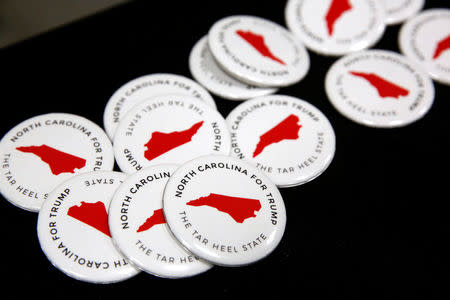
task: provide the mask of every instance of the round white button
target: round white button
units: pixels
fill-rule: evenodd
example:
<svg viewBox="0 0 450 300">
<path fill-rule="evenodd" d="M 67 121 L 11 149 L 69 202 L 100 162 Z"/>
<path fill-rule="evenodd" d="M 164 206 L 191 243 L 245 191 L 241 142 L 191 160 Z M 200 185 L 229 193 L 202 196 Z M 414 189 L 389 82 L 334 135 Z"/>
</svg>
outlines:
<svg viewBox="0 0 450 300">
<path fill-rule="evenodd" d="M 335 134 L 329 121 L 318 109 L 309 103 L 294 97 L 282 95 L 269 95 L 246 101 L 235 108 L 226 119 L 231 135 L 232 155 L 240 159 L 244 159 L 266 174 L 278 187 L 290 187 L 305 183 L 319 176 L 329 165 L 334 157 L 335 149 Z"/>
<path fill-rule="evenodd" d="M 286 224 L 286 214 L 283 200 L 276 186 L 262 173 L 243 161 L 229 156 L 215 155 L 210 155 L 197 158 L 188 162 L 176 170 L 168 182 L 164 193 L 163 208 L 166 220 L 171 230 L 175 236 L 185 247 L 198 256 L 214 264 L 226 266 L 236 266 L 249 264 L 257 261 L 269 255 L 277 246 L 283 236 Z"/>
<path fill-rule="evenodd" d="M 405 23 L 402 27 L 399 34 L 399 40 L 401 52 L 406 56 L 424 68 L 433 79 L 443 84 L 450 85 L 450 9 L 430 9 L 423 12 Z"/>
<path fill-rule="evenodd" d="M 385 19 L 384 8 L 380 0 L 362 0 L 358 1 L 342 0 L 288 0 L 285 10 L 285 17 L 288 28 L 311 50 L 320 54 L 338 56 L 365 49 L 374 45 L 383 35 L 385 28 Z"/>
<path fill-rule="evenodd" d="M 123 119 L 118 127 L 114 140 L 114 150 L 118 166 L 123 172 L 133 173 L 151 165 L 162 164 L 181 164 L 198 156 L 209 154 L 229 154 L 230 146 L 229 133 L 224 119 L 218 112 L 199 100 L 188 96 L 176 95 L 167 95 L 152 98 L 142 102 L 133 108 Z"/>
<path fill-rule="evenodd" d="M 129 263 L 117 250 L 113 244 L 108 224 L 108 211 L 109 205 L 115 191 L 126 178 L 126 174 L 110 171 L 101 171 L 81 174 L 62 183 L 52 192 L 44 203 L 38 217 L 37 231 L 40 244 L 43 251 L 52 264 L 70 277 L 83 281 L 94 283 L 111 283 L 125 280 L 139 273 L 139 270 Z"/>
<path fill-rule="evenodd" d="M 0 190 L 3 196 L 14 205 L 29 211 L 37 212 L 48 195 L 58 184 L 77 174 L 91 171 L 104 170 L 112 170 L 114 166 L 114 157 L 112 145 L 104 131 L 96 124 L 80 116 L 62 113 L 51 113 L 33 117 L 20 123 L 11 129 L 0 141 L 0 155 L 3 163 L 2 174 L 0 178 Z"/>
<path fill-rule="evenodd" d="M 291 85 L 298 82 L 306 75 L 310 65 L 309 56 L 303 45 L 293 34 L 283 27 L 273 22 L 258 17 L 248 16 L 230 16 L 216 22 L 208 32 L 208 41 L 211 52 L 218 63 L 223 69 L 241 81 L 253 85 L 265 87 L 278 87 Z"/>
<path fill-rule="evenodd" d="M 131 262 L 142 270 L 160 277 L 177 278 L 193 276 L 209 270 L 212 266 L 186 251 L 171 234 L 165 220 L 162 207 L 162 200 L 164 189 L 168 180 L 176 169 L 177 165 L 157 165 L 142 170 L 130 176 L 119 188 L 113 198 L 109 211 L 109 226 L 114 243 Z"/>
<path fill-rule="evenodd" d="M 431 107 L 434 100 L 434 87 L 430 78 L 422 69 L 402 55 L 390 51 L 378 50 L 369 50 L 346 56 L 335 62 L 328 72 L 325 82 L 326 92 L 331 102 L 338 111 L 348 118 L 358 123 L 373 127 L 396 127 L 408 125 L 424 116 Z"/>
</svg>

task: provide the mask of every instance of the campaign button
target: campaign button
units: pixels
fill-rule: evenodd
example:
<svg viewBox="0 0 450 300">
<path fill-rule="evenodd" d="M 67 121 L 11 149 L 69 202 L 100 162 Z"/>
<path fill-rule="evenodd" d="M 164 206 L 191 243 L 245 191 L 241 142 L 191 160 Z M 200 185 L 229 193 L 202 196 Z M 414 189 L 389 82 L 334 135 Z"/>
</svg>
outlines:
<svg viewBox="0 0 450 300">
<path fill-rule="evenodd" d="M 122 281 L 130 278 L 139 273 L 139 269 L 135 267 L 117 250 L 112 241 L 108 223 L 108 209 L 112 198 L 116 190 L 127 177 L 124 173 L 109 171 L 99 171 L 86 173 L 75 176 L 57 186 L 52 192 L 44 203 L 38 215 L 37 232 L 40 245 L 44 253 L 53 265 L 68 276 L 81 281 L 104 284 Z"/>
<path fill-rule="evenodd" d="M 240 266 L 256 262 L 267 256 L 275 250 L 281 240 L 285 230 L 286 222 L 286 213 L 284 203 L 280 193 L 276 187 L 267 176 L 250 165 L 243 161 L 229 156 L 217 155 L 207 155 L 189 161 L 176 170 L 167 183 L 163 198 L 163 210 L 168 226 L 176 238 L 191 252 L 210 263 L 225 266 Z"/>
<path fill-rule="evenodd" d="M 385 30 L 385 10 L 380 0 L 362 0 L 358 1 L 342 0 L 288 0 L 285 10 L 285 15 L 287 27 L 304 43 L 306 47 L 315 52 L 320 54 L 334 56 L 340 56 L 372 47 L 382 36 Z"/>
<path fill-rule="evenodd" d="M 208 33 L 208 40 L 209 48 L 214 58 L 220 66 L 228 73 L 239 80 L 249 84 L 264 87 L 279 87 L 291 85 L 300 81 L 307 73 L 310 66 L 309 55 L 301 42 L 288 30 L 274 22 L 254 16 L 242 16 L 238 15 L 224 18 L 213 24 Z"/>
<path fill-rule="evenodd" d="M 270 95 L 252 99 L 239 105 L 227 116 L 226 120 L 230 131 L 232 148 L 230 153 L 235 157 L 245 160 L 263 172 L 279 187 L 291 187 L 309 182 L 324 172 L 333 159 L 335 151 L 335 135 L 332 126 L 324 114 L 318 109 L 306 101 L 291 96 L 281 95 Z"/>
<path fill-rule="evenodd" d="M 410 59 L 418 64 L 427 71 L 430 76 L 436 81 L 443 84 L 450 85 L 450 9 L 430 9 L 424 11 L 402 25 L 399 35 L 399 41 L 401 52 Z"/>
<path fill-rule="evenodd" d="M 198 156 L 209 154 L 229 154 L 230 148 L 230 141 L 228 129 L 225 121 L 218 111 L 213 109 L 208 105 L 189 96 L 175 95 L 166 95 L 152 98 L 142 102 L 133 108 L 123 119 L 119 125 L 114 140 L 114 152 L 118 166 L 124 173 L 133 173 L 149 166 L 160 164 L 181 164 Z"/>
<path fill-rule="evenodd" d="M 104 130 L 93 122 L 83 117 L 65 113 L 51 113 L 33 117 L 24 121 L 10 129 L 0 141 L 0 155 L 2 159 L 2 176 L 0 176 L 0 193 L 11 203 L 23 209 L 31 211 L 38 212 L 43 202 L 48 198 L 48 194 L 60 183 L 78 174 L 91 171 L 112 170 L 114 166 L 114 157 L 112 145 Z"/>
<path fill-rule="evenodd" d="M 433 83 L 429 76 L 415 63 L 404 56 L 394 52 L 382 50 L 367 50 L 346 56 L 335 62 L 327 73 L 325 81 L 326 92 L 330 101 L 339 112 L 348 118 L 358 123 L 372 127 L 382 127 L 387 128 L 405 126 L 422 118 L 429 110 L 433 104 L 435 92 Z"/>
<path fill-rule="evenodd" d="M 178 166 L 174 165 L 158 165 L 147 168 L 135 173 L 126 179 L 116 192 L 110 205 L 109 214 L 109 225 L 114 244 L 134 265 L 144 271 L 157 276 L 168 278 L 178 278 L 194 276 L 210 269 L 212 265 L 205 262 L 186 250 L 173 236 L 168 228 L 164 217 L 162 205 L 163 193 L 167 182 Z"/>
</svg>

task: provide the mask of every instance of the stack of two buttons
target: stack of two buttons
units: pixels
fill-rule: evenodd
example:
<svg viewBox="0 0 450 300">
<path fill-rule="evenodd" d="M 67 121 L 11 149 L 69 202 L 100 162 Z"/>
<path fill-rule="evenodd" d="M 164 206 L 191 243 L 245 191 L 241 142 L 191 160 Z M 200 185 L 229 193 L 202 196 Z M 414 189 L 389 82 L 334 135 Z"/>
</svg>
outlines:
<svg viewBox="0 0 450 300">
<path fill-rule="evenodd" d="M 207 35 L 201 38 L 192 49 L 189 59 L 190 70 L 193 77 L 201 84 L 212 93 L 225 99 L 240 101 L 275 93 L 280 88 L 295 84 L 302 80 L 308 72 L 310 64 L 308 52 L 301 42 L 287 29 L 276 23 L 256 16 L 236 15 L 223 18 L 214 23 L 209 30 Z"/>
</svg>

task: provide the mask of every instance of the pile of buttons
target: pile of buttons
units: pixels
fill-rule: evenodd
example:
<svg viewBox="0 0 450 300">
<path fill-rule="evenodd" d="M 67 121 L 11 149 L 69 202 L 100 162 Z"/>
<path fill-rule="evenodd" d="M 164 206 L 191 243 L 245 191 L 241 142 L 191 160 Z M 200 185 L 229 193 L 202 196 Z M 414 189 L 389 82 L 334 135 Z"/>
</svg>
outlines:
<svg viewBox="0 0 450 300">
<path fill-rule="evenodd" d="M 321 175 L 333 160 L 336 142 L 333 127 L 324 114 L 309 102 L 292 96 L 276 94 L 282 88 L 299 82 L 307 75 L 310 65 L 307 49 L 323 55 L 341 56 L 331 67 L 324 81 L 325 89 L 331 103 L 342 115 L 362 125 L 385 128 L 403 126 L 416 121 L 425 115 L 434 101 L 433 79 L 445 84 L 450 84 L 450 10 L 434 9 L 419 14 L 425 1 L 331 0 L 288 0 L 285 13 L 287 28 L 259 17 L 240 15 L 219 19 L 193 47 L 189 59 L 189 66 L 194 80 L 179 75 L 158 73 L 140 77 L 126 83 L 113 94 L 106 105 L 103 117 L 104 129 L 83 117 L 65 113 L 49 113 L 26 120 L 11 129 L 0 141 L 0 154 L 5 175 L 0 182 L 0 190 L 5 199 L 20 208 L 38 213 L 37 235 L 43 252 L 54 266 L 75 279 L 96 283 L 110 283 L 125 280 L 142 271 L 165 278 L 190 277 L 204 272 L 215 266 L 242 266 L 257 262 L 271 253 L 282 239 L 286 224 L 286 210 L 279 189 L 302 185 Z M 382 50 L 367 50 L 382 37 L 386 25 L 404 22 L 399 37 L 402 54 Z M 210 93 L 227 100 L 242 101 L 225 117 L 220 114 Z M 113 171 L 116 162 L 120 171 Z"/>
</svg>

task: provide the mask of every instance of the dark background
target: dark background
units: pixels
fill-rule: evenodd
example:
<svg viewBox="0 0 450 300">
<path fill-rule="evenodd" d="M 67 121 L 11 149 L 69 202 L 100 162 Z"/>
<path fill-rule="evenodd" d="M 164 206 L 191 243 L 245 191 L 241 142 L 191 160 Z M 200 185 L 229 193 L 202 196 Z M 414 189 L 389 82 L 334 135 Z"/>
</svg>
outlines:
<svg viewBox="0 0 450 300">
<path fill-rule="evenodd" d="M 404 128 L 390 129 L 375 129 L 356 124 L 340 115 L 328 101 L 323 87 L 326 72 L 336 58 L 320 56 L 310 52 L 311 68 L 307 76 L 298 84 L 282 89 L 278 93 L 295 96 L 310 102 L 324 112 L 334 127 L 337 140 L 337 150 L 334 160 L 326 172 L 313 181 L 301 186 L 281 190 L 286 205 L 288 218 L 286 232 L 278 248 L 267 258 L 250 266 L 236 268 L 216 267 L 194 278 L 172 280 L 159 278 L 143 273 L 123 282 L 107 285 L 84 283 L 68 277 L 51 265 L 40 248 L 36 232 L 37 214 L 19 209 L 0 198 L 0 266 L 5 276 L 1 282 L 3 298 L 11 291 L 16 299 L 31 291 L 35 297 L 113 299 L 118 297 L 141 298 L 176 296 L 196 296 L 212 298 L 222 295 L 251 297 L 288 295 L 301 299 L 397 299 L 415 296 L 424 299 L 448 299 L 450 265 L 448 240 L 450 236 L 450 221 L 447 207 L 449 130 L 447 115 L 449 111 L 450 87 L 435 83 L 436 95 L 433 107 L 424 118 Z M 189 77 L 188 58 L 191 48 L 208 30 L 213 23 L 223 17 L 236 14 L 249 14 L 269 19 L 283 25 L 285 1 L 265 1 L 230 0 L 226 1 L 134 1 L 1 50 L 0 55 L 1 103 L 0 136 L 22 121 L 36 115 L 52 112 L 65 112 L 82 115 L 103 127 L 103 113 L 107 100 L 123 83 L 142 75 L 161 72 L 179 74 Z M 375 48 L 398 51 L 397 37 L 400 26 L 390 26 Z M 224 117 L 239 103 L 215 97 L 218 108 Z M 448 2 L 428 0 L 425 8 L 450 6 Z"/>
</svg>

